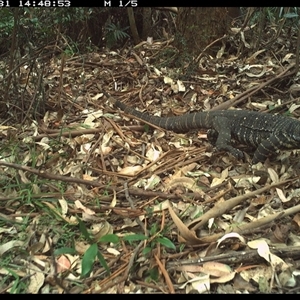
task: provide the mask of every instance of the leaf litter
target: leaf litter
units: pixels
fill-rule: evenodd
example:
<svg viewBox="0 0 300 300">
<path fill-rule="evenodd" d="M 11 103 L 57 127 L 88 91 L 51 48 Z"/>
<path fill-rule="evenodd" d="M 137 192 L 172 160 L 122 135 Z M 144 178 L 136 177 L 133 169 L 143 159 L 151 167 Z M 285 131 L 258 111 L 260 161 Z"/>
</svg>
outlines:
<svg viewBox="0 0 300 300">
<path fill-rule="evenodd" d="M 262 49 L 256 52 L 245 61 L 241 58 L 225 57 L 222 48 L 218 54 L 218 61 L 209 56 L 201 58 L 199 64 L 205 72 L 188 81 L 175 78 L 173 71 L 144 62 L 142 53 L 150 56 L 164 49 L 164 44 L 140 48 L 127 57 L 107 51 L 66 59 L 63 74 L 66 79 L 60 94 L 63 109 L 58 109 L 55 96 L 59 92 L 55 81 L 60 77 L 61 61 L 57 56 L 49 60 L 47 80 L 51 83 L 49 94 L 49 109 L 41 120 L 19 128 L 14 124 L 0 127 L 0 134 L 4 137 L 0 165 L 1 170 L 0 253 L 2 261 L 0 268 L 1 293 L 13 292 L 17 280 L 26 283 L 26 293 L 198 293 L 231 292 L 241 293 L 258 292 L 286 292 L 299 286 L 299 186 L 298 167 L 299 151 L 288 151 L 275 158 L 251 167 L 249 160 L 239 161 L 225 153 L 217 153 L 207 141 L 205 132 L 180 134 L 155 128 L 114 108 L 106 93 L 140 110 L 155 115 L 179 115 L 185 112 L 228 108 L 233 105 L 245 109 L 267 110 L 270 106 L 281 110 L 285 101 L 290 114 L 298 118 L 299 105 L 288 101 L 280 94 L 275 97 L 273 83 L 279 84 L 285 73 L 293 68 L 293 56 L 289 53 L 280 53 L 285 65 L 284 72 L 279 66 L 279 56 L 274 56 L 270 50 Z M 218 75 L 218 67 L 237 72 Z M 292 85 L 289 93 L 298 93 L 297 85 Z M 241 34 L 241 41 L 248 47 L 245 36 Z M 253 150 L 245 149 L 251 158 Z"/>
</svg>

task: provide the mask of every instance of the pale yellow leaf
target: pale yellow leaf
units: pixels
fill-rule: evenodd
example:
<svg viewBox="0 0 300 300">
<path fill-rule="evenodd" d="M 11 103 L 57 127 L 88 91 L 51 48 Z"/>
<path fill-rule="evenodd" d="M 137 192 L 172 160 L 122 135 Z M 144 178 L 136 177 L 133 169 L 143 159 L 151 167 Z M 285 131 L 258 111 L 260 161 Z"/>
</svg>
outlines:
<svg viewBox="0 0 300 300">
<path fill-rule="evenodd" d="M 130 175 L 132 176 L 136 174 L 142 170 L 143 168 L 144 167 L 138 165 L 136 166 L 132 166 L 126 167 L 118 171 L 119 174 L 124 175 Z"/>
<path fill-rule="evenodd" d="M 208 292 L 210 290 L 210 286 L 209 275 L 203 274 L 196 276 L 192 274 L 186 274 L 192 279 L 188 279 L 185 283 L 178 287 L 180 289 L 186 289 L 185 292 L 188 293 L 192 290 L 195 290 L 199 292 L 200 294 Z"/>
<path fill-rule="evenodd" d="M 226 274 L 217 278 L 211 278 L 210 282 L 213 283 L 224 283 L 229 282 L 234 279 L 234 278 L 236 274 L 236 272 L 232 272 L 228 274 Z"/>
<path fill-rule="evenodd" d="M 110 129 L 108 129 L 106 133 L 104 135 L 102 139 L 102 143 L 101 145 L 102 147 L 107 145 L 109 142 L 114 133 L 114 131 L 111 127 Z"/>
<path fill-rule="evenodd" d="M 112 254 L 117 257 L 118 256 L 121 254 L 118 250 L 114 248 L 109 247 L 105 250 L 109 253 Z"/>
<path fill-rule="evenodd" d="M 271 264 L 273 267 L 274 268 L 278 266 L 280 266 L 282 270 L 284 270 L 288 268 L 288 266 L 282 259 L 275 255 L 271 253 L 268 245 L 266 241 L 262 239 L 257 239 L 259 240 L 256 240 L 248 242 L 248 246 L 253 249 L 257 249 L 258 254 Z"/>
<path fill-rule="evenodd" d="M 147 150 L 146 155 L 146 157 L 150 159 L 151 162 L 156 161 L 159 157 L 161 155 L 161 151 L 155 149 L 155 148 L 152 144 L 151 147 Z"/>
<path fill-rule="evenodd" d="M 173 79 L 172 79 L 169 77 L 165 76 L 164 79 L 164 83 L 167 84 L 171 84 L 169 85 L 173 84 Z"/>
<path fill-rule="evenodd" d="M 6 252 L 11 249 L 15 247 L 21 247 L 24 243 L 24 242 L 17 240 L 12 240 L 4 244 L 0 245 L 0 256 L 1 256 Z"/>
<path fill-rule="evenodd" d="M 274 169 L 270 168 L 268 168 L 268 172 L 272 181 L 272 183 L 276 183 L 280 180 L 279 179 L 278 175 Z"/>
<path fill-rule="evenodd" d="M 42 271 L 33 264 L 32 265 L 31 263 L 26 265 L 27 271 L 29 276 L 28 281 L 29 279 L 29 283 L 27 286 L 27 291 L 25 292 L 32 294 L 38 294 L 39 290 L 44 283 L 45 277 L 45 276 Z"/>
<path fill-rule="evenodd" d="M 277 191 L 278 196 L 282 202 L 288 202 L 289 201 L 285 196 L 282 190 L 283 189 L 276 188 L 276 193 Z"/>
<path fill-rule="evenodd" d="M 182 81 L 181 80 L 177 80 L 178 91 L 181 92 L 185 92 L 186 90 L 186 89 Z"/>
<path fill-rule="evenodd" d="M 77 199 L 74 203 L 76 208 L 78 208 L 82 210 L 87 214 L 92 215 L 96 214 L 95 213 L 94 211 L 86 207 L 78 200 Z"/>
<path fill-rule="evenodd" d="M 112 148 L 108 146 L 101 146 L 101 150 L 103 155 L 105 156 L 109 154 L 111 152 Z"/>
<path fill-rule="evenodd" d="M 103 93 L 98 93 L 90 99 L 95 100 L 97 100 L 102 97 L 103 97 Z"/>
<path fill-rule="evenodd" d="M 68 210 L 68 204 L 66 200 L 64 199 L 59 199 L 58 201 L 61 207 L 62 215 L 66 216 L 65 215 L 67 214 Z"/>
</svg>

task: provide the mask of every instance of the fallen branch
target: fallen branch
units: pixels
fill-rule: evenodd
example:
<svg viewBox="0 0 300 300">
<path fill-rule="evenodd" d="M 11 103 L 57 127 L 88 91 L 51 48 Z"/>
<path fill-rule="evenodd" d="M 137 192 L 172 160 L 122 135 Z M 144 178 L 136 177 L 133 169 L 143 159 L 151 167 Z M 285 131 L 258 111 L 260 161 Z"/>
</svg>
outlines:
<svg viewBox="0 0 300 300">
<path fill-rule="evenodd" d="M 23 166 L 18 164 L 10 163 L 4 161 L 0 161 L 0 165 L 31 173 L 46 179 L 60 181 L 73 183 L 96 187 L 110 191 L 114 191 L 115 190 L 119 193 L 124 192 L 124 189 L 113 186 L 105 185 L 97 181 L 93 181 L 85 180 L 79 178 L 71 177 L 64 175 L 57 175 L 47 172 L 38 170 L 27 166 Z M 131 195 L 137 196 L 141 196 L 147 199 L 154 197 L 158 197 L 162 199 L 170 199 L 168 200 L 177 199 L 181 199 L 184 197 L 188 197 L 195 200 L 203 200 L 203 197 L 197 193 L 187 193 L 182 196 L 177 194 L 170 194 L 162 192 L 148 191 L 143 189 L 133 188 L 129 188 L 128 191 Z M 101 198 L 103 202 L 107 199 L 109 201 L 111 200 L 111 196 L 105 197 L 107 196 L 102 196 Z"/>
<path fill-rule="evenodd" d="M 173 261 L 167 261 L 167 268 L 169 269 L 171 268 L 180 271 L 182 266 L 190 265 L 197 266 L 207 262 L 217 262 L 226 264 L 230 264 L 234 263 L 235 265 L 242 264 L 244 265 L 249 264 L 254 264 L 255 262 L 259 263 L 261 261 L 265 262 L 265 259 L 260 256 L 256 250 L 246 250 L 242 251 L 231 251 L 227 253 L 217 255 L 213 255 L 200 258 L 186 259 L 181 260 L 177 259 Z M 279 246 L 273 245 L 272 249 L 272 253 L 282 258 L 287 258 L 292 259 L 295 261 L 300 258 L 300 246 Z"/>
<path fill-rule="evenodd" d="M 274 187 L 276 187 L 287 183 L 293 181 L 293 179 L 288 180 L 272 184 L 268 186 L 266 186 L 255 191 L 244 194 L 245 195 L 238 196 L 224 202 L 220 202 L 216 204 L 213 208 L 208 211 L 203 215 L 201 217 L 194 220 L 186 226 L 190 227 L 194 224 L 196 223 L 198 224 L 193 227 L 192 226 L 192 230 L 197 230 L 202 228 L 211 218 L 215 218 L 222 215 L 236 206 L 247 199 L 253 197 L 266 191 Z"/>
</svg>

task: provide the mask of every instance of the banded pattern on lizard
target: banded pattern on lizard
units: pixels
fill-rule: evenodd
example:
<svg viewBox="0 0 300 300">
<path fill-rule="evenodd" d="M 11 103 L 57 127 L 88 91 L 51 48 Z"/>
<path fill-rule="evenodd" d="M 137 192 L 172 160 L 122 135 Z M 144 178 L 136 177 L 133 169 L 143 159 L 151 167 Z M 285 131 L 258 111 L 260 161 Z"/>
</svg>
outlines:
<svg viewBox="0 0 300 300">
<path fill-rule="evenodd" d="M 188 113 L 181 116 L 167 117 L 162 117 L 152 116 L 147 113 L 141 112 L 117 100 L 113 104 L 122 110 L 126 113 L 139 118 L 149 123 L 167 130 L 171 130 L 175 132 L 187 132 L 194 129 L 211 129 L 211 136 L 216 136 L 215 147 L 219 150 L 227 151 L 239 159 L 243 158 L 243 152 L 235 148 L 231 145 L 231 138 L 240 143 L 248 145 L 256 148 L 253 158 L 252 163 L 264 162 L 267 157 L 276 152 L 276 150 L 295 149 L 300 148 L 300 121 L 292 118 L 264 113 L 241 110 L 226 110 Z"/>
</svg>

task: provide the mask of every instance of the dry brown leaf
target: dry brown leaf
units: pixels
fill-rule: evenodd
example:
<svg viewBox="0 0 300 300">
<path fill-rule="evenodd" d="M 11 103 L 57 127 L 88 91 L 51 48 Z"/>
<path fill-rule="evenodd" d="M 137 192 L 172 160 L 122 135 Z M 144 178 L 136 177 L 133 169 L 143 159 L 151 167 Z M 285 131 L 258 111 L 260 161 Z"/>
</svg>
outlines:
<svg viewBox="0 0 300 300">
<path fill-rule="evenodd" d="M 69 260 L 66 256 L 63 255 L 61 256 L 56 260 L 57 262 L 57 273 L 61 273 L 67 270 L 71 269 L 71 264 Z"/>
<path fill-rule="evenodd" d="M 79 255 L 83 255 L 88 249 L 90 246 L 90 244 L 88 244 L 82 241 L 76 241 L 75 244 L 75 249 Z"/>
<path fill-rule="evenodd" d="M 236 274 L 236 272 L 231 272 L 231 273 L 221 276 L 217 278 L 214 278 L 210 279 L 210 282 L 213 283 L 224 283 L 229 282 L 234 279 L 234 278 Z"/>
<path fill-rule="evenodd" d="M 293 221 L 293 222 L 296 226 L 297 224 L 298 231 L 300 227 L 300 215 L 298 212 L 295 216 L 294 214 Z"/>
<path fill-rule="evenodd" d="M 96 241 L 100 239 L 102 237 L 108 234 L 112 234 L 113 232 L 113 228 L 109 222 L 105 221 L 104 222 L 96 224 L 93 224 L 91 228 L 91 232 L 93 236 Z"/>
<path fill-rule="evenodd" d="M 185 283 L 180 286 L 179 285 L 179 289 L 184 289 L 185 287 L 185 292 L 188 293 L 193 290 L 196 290 L 199 294 L 206 293 L 210 290 L 210 284 L 209 275 L 203 274 L 201 274 L 197 276 L 191 273 L 187 272 L 183 272 L 180 281 Z"/>
<path fill-rule="evenodd" d="M 28 275 L 30 275 L 28 281 L 29 279 L 29 283 L 27 286 L 27 293 L 36 294 L 37 294 L 44 283 L 45 277 L 45 276 L 42 271 L 38 267 L 31 263 L 26 263 L 26 267 Z"/>
<path fill-rule="evenodd" d="M 220 277 L 226 275 L 233 273 L 232 272 L 231 268 L 227 265 L 222 263 L 216 262 L 210 261 L 212 262 L 207 262 L 203 264 L 203 272 L 204 272 L 215 277 Z"/>
<path fill-rule="evenodd" d="M 211 185 L 211 187 L 213 187 L 222 183 L 227 179 L 228 175 L 228 168 L 227 168 L 223 170 L 221 174 L 220 178 L 215 177 L 212 182 Z"/>
<path fill-rule="evenodd" d="M 186 177 L 181 177 L 179 178 L 171 179 L 168 183 L 166 187 L 167 192 L 168 191 L 178 186 L 182 186 L 194 192 L 204 196 L 205 194 L 202 189 L 198 187 L 194 179 Z"/>
<path fill-rule="evenodd" d="M 201 244 L 201 240 L 196 236 L 195 232 L 192 231 L 180 220 L 171 207 L 170 205 L 169 208 L 169 212 L 174 222 L 180 233 L 180 236 L 187 242 L 185 243 L 193 245 L 196 244 Z"/>
<path fill-rule="evenodd" d="M 77 199 L 74 203 L 76 208 L 80 209 L 86 213 L 87 214 L 92 215 L 96 214 L 94 213 L 96 212 L 86 207 L 78 200 Z"/>
</svg>

